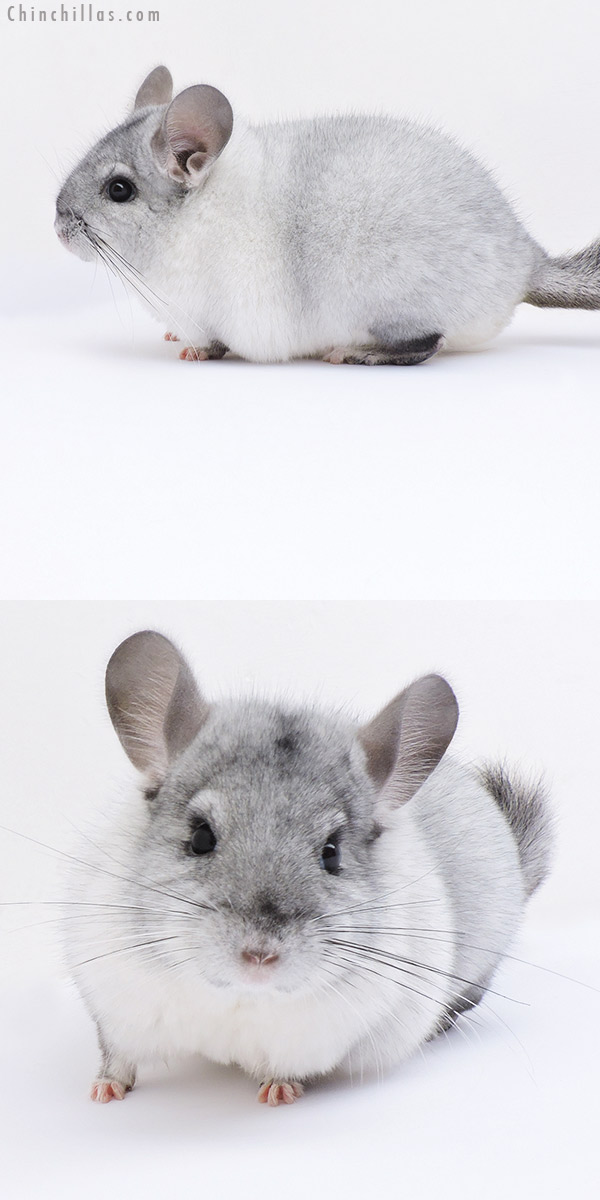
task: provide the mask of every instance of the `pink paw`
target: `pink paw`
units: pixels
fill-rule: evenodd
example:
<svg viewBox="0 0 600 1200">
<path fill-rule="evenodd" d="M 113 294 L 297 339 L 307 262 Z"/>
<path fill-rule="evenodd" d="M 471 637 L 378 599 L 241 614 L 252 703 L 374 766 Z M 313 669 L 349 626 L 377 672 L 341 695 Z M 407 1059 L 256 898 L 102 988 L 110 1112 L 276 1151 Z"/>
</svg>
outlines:
<svg viewBox="0 0 600 1200">
<path fill-rule="evenodd" d="M 323 361 L 337 365 L 342 364 L 349 351 L 347 348 L 334 348 L 332 351 L 323 357 Z"/>
<path fill-rule="evenodd" d="M 126 1086 L 117 1081 L 111 1080 L 99 1080 L 94 1082 L 90 1094 L 91 1099 L 100 1103 L 107 1103 L 114 1099 L 119 1100 L 123 1100 L 128 1089 Z"/>
<path fill-rule="evenodd" d="M 293 1081 L 289 1082 L 274 1080 L 269 1080 L 262 1084 L 259 1090 L 257 1098 L 259 1103 L 267 1104 L 270 1106 L 277 1106 L 281 1104 L 291 1104 L 303 1095 L 304 1091 L 302 1084 Z"/>
<path fill-rule="evenodd" d="M 164 340 L 170 342 L 177 342 L 180 340 L 178 335 L 170 331 L 166 331 L 164 335 Z"/>
<path fill-rule="evenodd" d="M 183 348 L 179 355 L 179 358 L 186 361 L 206 361 L 209 357 L 208 351 L 205 349 L 190 346 Z"/>
</svg>

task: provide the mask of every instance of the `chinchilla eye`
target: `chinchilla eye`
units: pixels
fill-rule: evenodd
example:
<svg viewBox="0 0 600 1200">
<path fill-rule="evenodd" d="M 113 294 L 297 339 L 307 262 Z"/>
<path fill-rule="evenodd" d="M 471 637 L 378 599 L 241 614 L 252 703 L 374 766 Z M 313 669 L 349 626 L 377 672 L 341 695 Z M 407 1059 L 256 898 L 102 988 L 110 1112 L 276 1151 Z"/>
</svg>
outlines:
<svg viewBox="0 0 600 1200">
<path fill-rule="evenodd" d="M 192 835 L 190 842 L 190 847 L 192 852 L 197 855 L 204 855 L 213 851 L 216 845 L 216 838 L 208 822 L 203 822 L 197 826 Z"/>
<path fill-rule="evenodd" d="M 118 176 L 111 179 L 107 185 L 107 192 L 110 199 L 118 204 L 132 200 L 137 194 L 135 186 L 128 178 Z"/>
<path fill-rule="evenodd" d="M 338 874 L 341 864 L 341 850 L 339 842 L 336 837 L 332 837 L 324 846 L 321 852 L 320 863 L 323 869 L 333 874 Z"/>
</svg>

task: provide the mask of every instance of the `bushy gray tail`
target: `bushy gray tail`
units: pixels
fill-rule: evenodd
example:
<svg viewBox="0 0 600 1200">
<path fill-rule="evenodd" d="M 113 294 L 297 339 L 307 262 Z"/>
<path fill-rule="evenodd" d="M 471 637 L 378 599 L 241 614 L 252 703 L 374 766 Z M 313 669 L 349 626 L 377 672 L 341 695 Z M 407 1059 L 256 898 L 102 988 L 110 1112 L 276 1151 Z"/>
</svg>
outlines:
<svg viewBox="0 0 600 1200">
<path fill-rule="evenodd" d="M 530 288 L 524 299 L 526 303 L 541 307 L 600 309 L 600 241 L 596 241 L 576 254 L 553 258 L 545 255 L 541 258 L 534 271 Z"/>
<path fill-rule="evenodd" d="M 531 895 L 543 881 L 548 873 L 553 845 L 553 821 L 548 806 L 546 791 L 541 783 L 531 784 L 509 774 L 503 765 L 486 765 L 481 770 L 482 781 L 506 817 L 517 843 L 527 894 Z"/>
</svg>

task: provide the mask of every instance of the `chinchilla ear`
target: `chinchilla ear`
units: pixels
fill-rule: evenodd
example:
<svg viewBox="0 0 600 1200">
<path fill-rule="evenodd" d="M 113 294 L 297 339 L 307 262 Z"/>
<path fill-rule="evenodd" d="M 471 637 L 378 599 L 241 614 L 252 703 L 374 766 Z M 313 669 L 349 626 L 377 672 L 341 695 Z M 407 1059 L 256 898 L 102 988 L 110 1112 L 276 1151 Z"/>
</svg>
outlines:
<svg viewBox="0 0 600 1200">
<path fill-rule="evenodd" d="M 143 107 L 167 104 L 171 102 L 173 95 L 173 83 L 171 75 L 168 69 L 161 65 L 152 70 L 145 79 L 137 92 L 134 104 L 134 111 Z"/>
<path fill-rule="evenodd" d="M 152 138 L 152 147 L 155 159 L 161 171 L 192 188 L 202 182 L 206 172 L 221 152 L 229 140 L 233 126 L 233 112 L 227 99 L 220 91 L 208 85 L 196 85 L 186 89 L 175 98 L 169 106 L 160 127 Z"/>
<path fill-rule="evenodd" d="M 389 807 L 401 806 L 410 799 L 439 763 L 452 739 L 456 728 L 459 712 L 457 700 L 450 686 L 440 675 L 428 675 L 419 679 L 397 696 L 368 724 L 359 730 L 358 739 L 365 753 L 368 771 L 380 792 L 382 801 Z"/>
<path fill-rule="evenodd" d="M 176 647 L 165 637 L 154 631 L 143 631 L 133 635 L 120 644 L 111 657 L 106 670 L 106 700 L 111 719 L 118 736 L 131 762 L 155 782 L 161 781 L 170 762 L 189 745 L 207 718 L 210 707 L 201 695 L 185 660 Z"/>
</svg>

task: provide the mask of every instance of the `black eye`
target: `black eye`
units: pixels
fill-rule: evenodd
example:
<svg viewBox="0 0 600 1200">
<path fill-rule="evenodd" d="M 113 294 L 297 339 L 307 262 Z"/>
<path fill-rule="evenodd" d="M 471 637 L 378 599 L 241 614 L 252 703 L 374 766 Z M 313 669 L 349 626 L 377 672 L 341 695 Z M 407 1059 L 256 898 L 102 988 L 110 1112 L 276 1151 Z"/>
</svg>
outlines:
<svg viewBox="0 0 600 1200">
<path fill-rule="evenodd" d="M 207 822 L 203 822 L 195 828 L 190 841 L 190 847 L 193 853 L 197 855 L 202 855 L 207 854 L 213 851 L 216 845 L 216 838 L 210 826 Z"/>
<path fill-rule="evenodd" d="M 134 185 L 128 178 L 118 176 L 110 180 L 107 185 L 107 192 L 110 199 L 117 203 L 121 203 L 126 202 L 134 198 L 137 193 Z"/>
<path fill-rule="evenodd" d="M 322 868 L 330 873 L 335 874 L 339 872 L 341 864 L 341 850 L 339 842 L 334 836 L 325 845 L 321 852 L 321 857 L 320 861 Z"/>
</svg>

